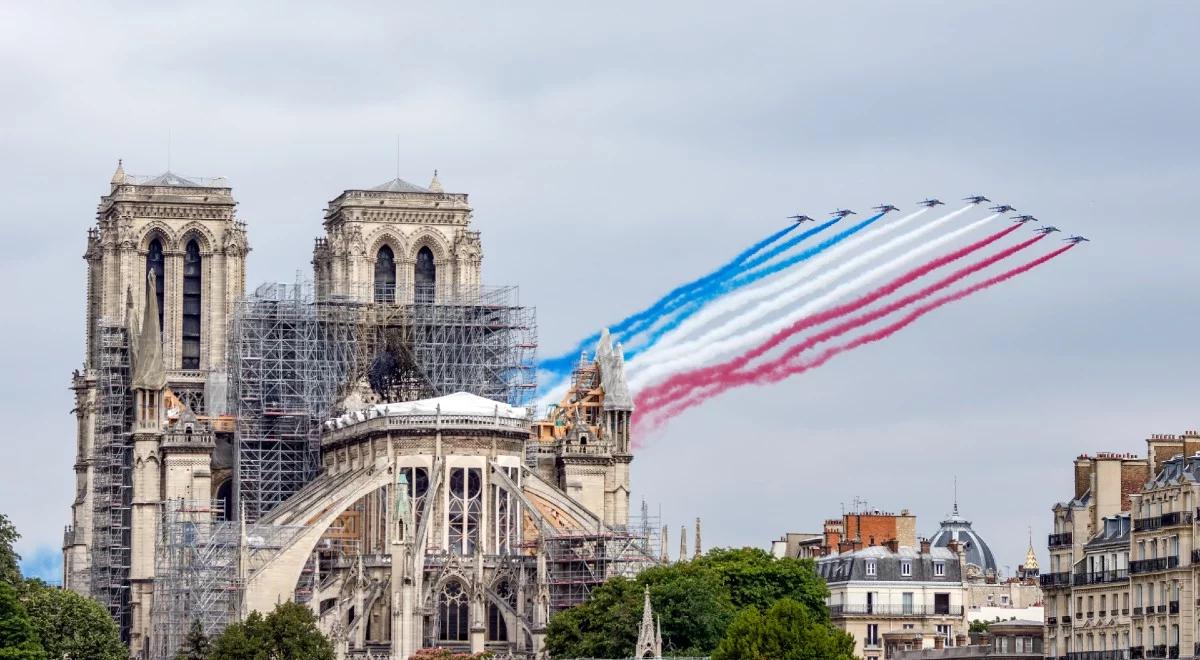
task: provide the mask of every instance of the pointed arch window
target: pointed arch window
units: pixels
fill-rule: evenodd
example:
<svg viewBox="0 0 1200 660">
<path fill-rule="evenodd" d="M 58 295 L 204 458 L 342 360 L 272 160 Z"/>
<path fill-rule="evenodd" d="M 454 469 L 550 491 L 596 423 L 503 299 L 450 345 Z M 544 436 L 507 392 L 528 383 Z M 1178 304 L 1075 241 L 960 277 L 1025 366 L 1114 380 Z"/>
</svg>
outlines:
<svg viewBox="0 0 1200 660">
<path fill-rule="evenodd" d="M 163 247 L 160 239 L 156 237 L 149 243 L 146 261 L 146 269 L 147 273 L 153 272 L 155 277 L 156 299 L 158 310 L 158 319 L 161 333 L 163 329 L 164 299 L 164 264 L 165 264 Z"/>
<path fill-rule="evenodd" d="M 395 303 L 396 274 L 395 257 L 393 250 L 388 245 L 382 245 L 378 251 L 375 264 L 374 281 L 374 302 Z"/>
<path fill-rule="evenodd" d="M 202 292 L 202 258 L 198 242 L 193 239 L 188 242 L 185 249 L 183 268 L 182 324 L 181 369 L 200 369 Z"/>
<path fill-rule="evenodd" d="M 423 247 L 418 251 L 414 269 L 414 300 L 419 304 L 429 304 L 434 302 L 434 295 L 436 283 L 436 266 L 433 254 L 429 247 Z"/>
<path fill-rule="evenodd" d="M 449 580 L 444 586 L 438 597 L 439 641 L 468 641 L 469 613 L 469 604 L 467 596 L 461 584 L 455 580 Z"/>
</svg>

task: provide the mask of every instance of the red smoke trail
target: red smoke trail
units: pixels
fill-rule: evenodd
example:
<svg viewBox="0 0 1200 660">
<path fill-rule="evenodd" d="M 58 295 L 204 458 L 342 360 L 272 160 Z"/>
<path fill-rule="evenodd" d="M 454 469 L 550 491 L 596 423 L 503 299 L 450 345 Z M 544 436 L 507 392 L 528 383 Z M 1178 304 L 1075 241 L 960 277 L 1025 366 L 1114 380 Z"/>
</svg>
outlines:
<svg viewBox="0 0 1200 660">
<path fill-rule="evenodd" d="M 845 344 L 827 349 L 808 361 L 793 360 L 802 352 L 818 343 L 848 330 L 847 325 L 860 326 L 869 321 L 861 320 L 873 316 L 869 313 L 791 348 L 778 358 L 749 371 L 730 375 L 713 387 L 661 409 L 649 411 L 649 424 L 638 430 L 654 430 L 679 413 L 727 390 L 743 384 L 763 384 L 772 383 L 823 365 L 838 354 L 887 338 L 911 324 L 921 317 L 943 306 L 962 299 L 974 293 L 1001 283 L 1030 270 L 1058 256 L 1072 248 L 1074 244 L 1065 246 L 1036 259 L 959 291 L 939 297 L 917 307 L 893 323 L 859 337 Z M 1041 236 L 1025 243 L 1031 243 L 1045 237 Z"/>
<path fill-rule="evenodd" d="M 896 279 L 850 302 L 808 316 L 779 331 L 768 340 L 740 356 L 719 364 L 680 373 L 659 384 L 644 389 L 637 397 L 638 406 L 652 409 L 666 401 L 677 400 L 697 387 L 706 385 L 744 366 L 804 330 L 858 310 L 943 266 L 956 261 L 1008 235 L 1021 226 L 1013 225 L 973 243 L 930 261 L 908 272 Z M 954 282 L 984 267 L 976 265 L 973 270 L 961 270 L 918 293 L 905 298 L 905 304 Z M 1035 242 L 1037 238 L 1000 253 L 986 264 L 994 263 Z"/>
</svg>

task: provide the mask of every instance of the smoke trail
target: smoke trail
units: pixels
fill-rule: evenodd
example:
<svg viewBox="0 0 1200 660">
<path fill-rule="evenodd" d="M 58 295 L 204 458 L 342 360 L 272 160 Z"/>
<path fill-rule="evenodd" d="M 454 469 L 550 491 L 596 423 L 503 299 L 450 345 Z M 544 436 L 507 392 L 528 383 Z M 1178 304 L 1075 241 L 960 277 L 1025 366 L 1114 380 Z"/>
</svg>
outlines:
<svg viewBox="0 0 1200 660">
<path fill-rule="evenodd" d="M 662 337 L 675 330 L 690 317 L 705 306 L 722 295 L 739 289 L 823 252 L 871 225 L 886 214 L 880 213 L 865 220 L 816 245 L 779 261 L 748 272 L 743 272 L 728 280 L 710 285 L 691 300 L 687 308 L 653 331 L 647 339 L 637 348 L 627 351 L 627 359 L 631 360 L 639 354 L 645 352 L 656 345 Z M 746 264 L 745 269 L 752 269 L 762 264 L 767 259 L 765 255 Z M 829 221 L 816 229 L 821 230 L 836 222 L 841 218 Z M 894 224 L 906 221 L 918 214 L 913 214 Z"/>
<path fill-rule="evenodd" d="M 1032 269 L 1070 250 L 1075 245 L 1068 245 L 993 277 L 954 293 L 941 296 L 917 307 L 897 321 L 879 329 L 863 335 L 845 344 L 826 349 L 809 361 L 793 360 L 800 352 L 834 335 L 825 333 L 794 347 L 778 359 L 747 372 L 735 374 L 711 388 L 659 411 L 659 416 L 638 430 L 653 430 L 681 412 L 697 405 L 735 386 L 752 383 L 759 384 L 773 383 L 821 366 L 837 355 L 869 343 L 876 342 L 891 336 L 932 311 L 1008 280 Z"/>
<path fill-rule="evenodd" d="M 660 350 L 678 343 L 716 319 L 757 301 L 769 299 L 783 292 L 789 291 L 807 281 L 817 272 L 830 263 L 834 262 L 843 254 L 849 253 L 865 241 L 885 236 L 909 223 L 926 212 L 927 208 L 921 209 L 894 222 L 882 225 L 869 234 L 850 239 L 809 261 L 799 268 L 790 271 L 782 277 L 752 288 L 747 289 L 735 295 L 719 298 L 687 320 L 677 325 L 676 330 L 658 340 L 657 345 Z M 930 224 L 939 223 L 949 217 L 955 217 L 969 210 L 970 205 L 935 220 Z M 631 363 L 630 368 L 636 370 L 636 365 Z"/>
<path fill-rule="evenodd" d="M 769 339 L 743 354 L 726 362 L 675 375 L 663 382 L 642 390 L 637 398 L 639 407 L 654 407 L 663 399 L 674 399 L 684 395 L 696 383 L 708 383 L 742 367 L 778 346 L 801 331 L 857 311 L 938 269 L 959 260 L 1001 239 L 1018 229 L 1020 225 L 1012 225 L 989 236 L 932 260 L 851 301 L 799 319 L 773 334 Z M 1041 237 L 1035 237 L 959 270 L 916 293 L 904 297 L 883 308 L 888 313 L 952 284 L 965 277 L 1012 255 L 1036 242 Z"/>
<path fill-rule="evenodd" d="M 635 389 L 672 372 L 693 367 L 764 340 L 796 320 L 895 269 L 995 219 L 1000 214 L 995 214 L 920 245 L 839 285 L 827 293 L 800 306 L 768 324 L 755 327 L 755 323 L 773 313 L 785 309 L 794 301 L 835 281 L 845 273 L 872 261 L 878 256 L 934 230 L 952 218 L 946 217 L 897 237 L 857 256 L 790 291 L 762 303 L 697 338 L 655 353 L 653 361 L 641 370 L 635 370 L 636 365 L 631 365 L 630 387 Z"/>
<path fill-rule="evenodd" d="M 765 248 L 798 228 L 800 224 L 792 224 L 757 242 L 711 273 L 677 287 L 646 308 L 621 320 L 610 328 L 612 335 L 624 335 L 638 332 L 663 314 L 677 307 L 689 298 L 689 294 L 711 283 L 725 279 L 741 268 L 743 264 Z M 593 349 L 601 334 L 597 332 L 578 343 L 575 349 L 555 357 L 542 360 L 539 364 L 539 369 L 559 374 L 568 372 L 583 351 Z M 805 232 L 787 243 L 793 244 L 825 228 L 828 224 Z"/>
</svg>

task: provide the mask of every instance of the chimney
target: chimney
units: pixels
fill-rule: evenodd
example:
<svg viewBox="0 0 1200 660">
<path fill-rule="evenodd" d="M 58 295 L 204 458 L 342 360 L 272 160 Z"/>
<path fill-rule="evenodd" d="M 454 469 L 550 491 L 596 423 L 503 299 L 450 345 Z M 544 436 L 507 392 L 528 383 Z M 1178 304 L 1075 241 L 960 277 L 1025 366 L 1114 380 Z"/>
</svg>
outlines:
<svg viewBox="0 0 1200 660">
<path fill-rule="evenodd" d="M 947 549 L 952 553 L 957 554 L 959 550 L 959 543 L 955 540 L 951 539 L 947 544 Z"/>
<path fill-rule="evenodd" d="M 888 550 L 892 553 L 897 553 L 900 545 L 898 539 L 889 539 L 885 544 Z"/>
<path fill-rule="evenodd" d="M 920 541 L 920 553 L 924 555 L 929 555 L 931 548 L 931 544 L 929 540 L 923 537 Z"/>
<path fill-rule="evenodd" d="M 863 544 L 860 538 L 853 541 L 853 549 L 856 551 L 863 549 Z"/>
<path fill-rule="evenodd" d="M 1084 455 L 1079 457 L 1075 460 L 1075 465 L 1074 469 L 1075 475 L 1075 480 L 1074 498 L 1079 500 L 1091 485 L 1092 467 L 1092 462 L 1088 456 Z"/>
<path fill-rule="evenodd" d="M 839 554 L 848 552 L 854 549 L 853 546 L 853 542 L 849 541 L 840 541 L 837 546 L 838 552 Z"/>
</svg>

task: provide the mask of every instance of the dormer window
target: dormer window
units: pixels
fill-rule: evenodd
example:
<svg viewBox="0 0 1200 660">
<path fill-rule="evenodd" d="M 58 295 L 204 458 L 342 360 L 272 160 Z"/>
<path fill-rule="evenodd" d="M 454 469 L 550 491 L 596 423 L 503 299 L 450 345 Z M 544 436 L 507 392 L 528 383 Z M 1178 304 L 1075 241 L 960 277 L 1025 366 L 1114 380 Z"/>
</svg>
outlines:
<svg viewBox="0 0 1200 660">
<path fill-rule="evenodd" d="M 902 577 L 910 577 L 912 574 L 912 564 L 910 560 L 903 560 L 900 564 L 900 571 Z"/>
<path fill-rule="evenodd" d="M 867 576 L 875 576 L 877 573 L 877 564 L 875 560 L 869 560 L 865 562 L 865 571 Z"/>
<path fill-rule="evenodd" d="M 934 577 L 943 577 L 945 574 L 945 563 L 942 561 L 936 561 L 933 563 Z"/>
</svg>

